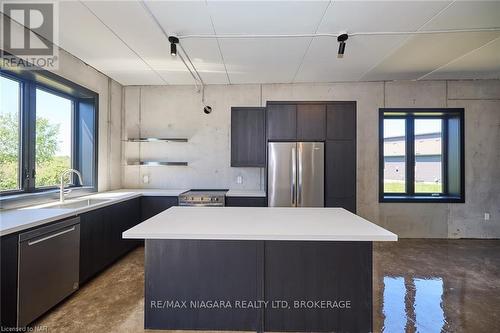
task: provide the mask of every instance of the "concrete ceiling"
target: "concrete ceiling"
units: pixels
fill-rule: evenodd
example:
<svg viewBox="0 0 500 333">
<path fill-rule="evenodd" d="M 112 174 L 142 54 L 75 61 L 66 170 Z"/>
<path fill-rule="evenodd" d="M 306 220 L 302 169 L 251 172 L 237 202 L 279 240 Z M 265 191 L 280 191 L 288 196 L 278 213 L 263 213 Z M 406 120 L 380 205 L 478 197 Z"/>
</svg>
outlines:
<svg viewBox="0 0 500 333">
<path fill-rule="evenodd" d="M 193 84 L 193 79 L 179 58 L 170 56 L 169 44 L 164 33 L 180 35 L 249 34 L 305 34 L 351 32 L 389 32 L 492 28 L 500 28 L 500 1 L 368 1 L 364 2 L 342 1 L 207 1 L 93 1 L 59 1 L 59 43 L 61 47 L 124 85 Z M 347 42 L 345 58 L 336 58 L 338 44 L 333 37 L 215 39 L 203 38 L 181 39 L 181 43 L 206 84 L 277 83 L 434 79 L 487 78 L 500 78 L 500 31 L 407 35 L 374 35 L 352 36 Z"/>
</svg>

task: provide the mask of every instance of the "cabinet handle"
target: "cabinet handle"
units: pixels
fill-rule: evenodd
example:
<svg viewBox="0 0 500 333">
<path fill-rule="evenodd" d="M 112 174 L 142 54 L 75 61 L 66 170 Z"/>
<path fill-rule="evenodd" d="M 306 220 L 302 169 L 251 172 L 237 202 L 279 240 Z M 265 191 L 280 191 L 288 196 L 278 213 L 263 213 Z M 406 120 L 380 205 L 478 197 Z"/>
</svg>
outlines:
<svg viewBox="0 0 500 333">
<path fill-rule="evenodd" d="M 72 226 L 71 228 L 55 233 L 42 238 L 38 239 L 34 241 L 28 241 L 28 245 L 30 246 L 50 239 L 67 233 L 75 230 L 75 226 Z"/>
</svg>

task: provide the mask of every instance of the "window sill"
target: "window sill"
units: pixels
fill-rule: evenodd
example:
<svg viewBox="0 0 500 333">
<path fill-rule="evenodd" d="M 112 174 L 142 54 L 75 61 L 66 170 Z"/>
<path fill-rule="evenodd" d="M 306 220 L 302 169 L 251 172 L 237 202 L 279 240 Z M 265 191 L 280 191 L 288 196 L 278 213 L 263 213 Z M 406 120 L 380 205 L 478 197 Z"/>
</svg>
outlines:
<svg viewBox="0 0 500 333">
<path fill-rule="evenodd" d="M 465 203 L 465 199 L 458 196 L 437 196 L 439 197 L 433 196 L 396 196 L 390 195 L 392 196 L 384 196 L 379 198 L 379 203 Z"/>
</svg>

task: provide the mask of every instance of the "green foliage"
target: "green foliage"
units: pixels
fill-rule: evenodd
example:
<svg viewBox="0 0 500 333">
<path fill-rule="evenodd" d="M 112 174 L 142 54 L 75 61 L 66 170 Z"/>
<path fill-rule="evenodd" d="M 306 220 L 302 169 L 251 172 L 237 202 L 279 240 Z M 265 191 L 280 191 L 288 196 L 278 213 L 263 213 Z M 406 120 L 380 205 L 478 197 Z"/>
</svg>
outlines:
<svg viewBox="0 0 500 333">
<path fill-rule="evenodd" d="M 415 185 L 415 192 L 426 193 L 440 193 L 442 190 L 442 183 L 427 183 L 417 182 Z M 405 184 L 402 182 L 384 182 L 384 193 L 405 193 Z"/>
<path fill-rule="evenodd" d="M 51 124 L 47 118 L 38 117 L 36 123 L 36 186 L 49 186 L 58 184 L 60 173 L 71 166 L 70 156 L 56 156 L 58 145 L 59 124 Z M 20 148 L 19 141 L 19 122 L 16 114 L 10 113 L 0 114 L 0 190 L 18 189 Z"/>
</svg>

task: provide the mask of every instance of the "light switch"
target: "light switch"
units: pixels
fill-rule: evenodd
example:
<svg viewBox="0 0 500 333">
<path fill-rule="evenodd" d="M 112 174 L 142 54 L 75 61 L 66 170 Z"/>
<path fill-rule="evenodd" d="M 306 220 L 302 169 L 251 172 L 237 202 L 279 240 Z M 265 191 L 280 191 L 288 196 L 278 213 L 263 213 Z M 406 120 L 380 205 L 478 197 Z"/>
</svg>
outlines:
<svg viewBox="0 0 500 333">
<path fill-rule="evenodd" d="M 490 220 L 490 213 L 486 213 L 488 212 L 484 213 L 484 220 Z"/>
<path fill-rule="evenodd" d="M 243 182 L 242 176 L 237 176 L 236 182 L 238 183 L 236 184 L 242 184 Z"/>
</svg>

